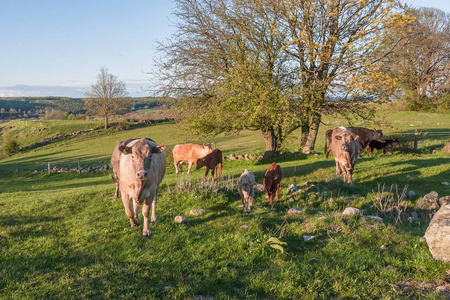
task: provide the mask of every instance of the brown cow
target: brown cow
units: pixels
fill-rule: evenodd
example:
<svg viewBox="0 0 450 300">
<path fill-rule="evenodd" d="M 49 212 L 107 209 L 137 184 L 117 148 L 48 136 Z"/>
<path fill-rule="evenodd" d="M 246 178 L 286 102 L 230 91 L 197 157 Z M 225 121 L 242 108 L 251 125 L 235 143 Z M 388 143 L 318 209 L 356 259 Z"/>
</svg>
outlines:
<svg viewBox="0 0 450 300">
<path fill-rule="evenodd" d="M 196 164 L 197 160 L 203 157 L 212 152 L 211 144 L 200 145 L 192 144 L 177 144 L 173 149 L 173 155 L 175 170 L 178 175 L 178 165 L 183 174 L 182 164 L 187 163 L 189 164 L 187 173 L 190 174 L 190 169 L 191 171 L 192 164 Z"/>
<path fill-rule="evenodd" d="M 269 205 L 272 209 L 272 205 L 274 194 L 277 201 L 279 199 L 278 197 L 281 179 L 282 179 L 282 170 L 280 166 L 274 162 L 268 167 L 263 179 L 263 184 L 267 192 L 268 197 L 269 201 Z"/>
<path fill-rule="evenodd" d="M 209 170 L 212 170 L 212 180 L 214 181 L 215 176 L 217 176 L 217 166 L 219 166 L 220 170 L 220 178 L 222 175 L 222 165 L 223 159 L 222 152 L 218 149 L 213 149 L 212 152 L 203 157 L 198 159 L 196 163 L 196 168 L 197 170 L 205 166 L 206 167 L 206 171 L 203 182 L 204 181 L 205 181 L 208 174 Z"/>
<path fill-rule="evenodd" d="M 373 130 L 361 127 L 346 127 L 350 130 L 356 135 L 360 138 L 358 139 L 359 147 L 359 157 L 361 157 L 363 150 L 368 146 L 370 142 L 374 140 L 383 143 L 385 142 L 383 135 L 382 130 L 377 130 L 375 129 Z"/>
<path fill-rule="evenodd" d="M 331 151 L 335 159 L 336 165 L 336 176 L 341 174 L 340 168 L 344 176 L 344 182 L 348 183 L 352 183 L 352 175 L 355 164 L 359 155 L 359 146 L 358 139 L 360 138 L 347 128 L 342 126 L 338 128 L 335 128 L 332 132 L 332 136 L 330 146 Z"/>
<path fill-rule="evenodd" d="M 253 200 L 254 196 L 254 187 L 256 184 L 255 177 L 253 173 L 246 169 L 245 170 L 241 175 L 238 181 L 238 191 L 242 201 L 243 207 L 243 212 L 250 212 L 251 210 Z"/>
<path fill-rule="evenodd" d="M 137 226 L 138 222 L 139 207 L 143 204 L 142 213 L 144 218 L 142 235 L 145 237 L 151 236 L 148 217 L 151 204 L 152 209 L 151 218 L 152 223 L 156 222 L 156 212 L 157 194 L 159 186 L 164 176 L 166 168 L 166 161 L 164 152 L 165 146 L 158 146 L 154 141 L 144 138 L 133 139 L 118 143 L 111 159 L 115 176 L 119 186 L 125 211 L 130 221 L 132 227 Z M 114 157 L 119 152 L 118 158 Z"/>
</svg>

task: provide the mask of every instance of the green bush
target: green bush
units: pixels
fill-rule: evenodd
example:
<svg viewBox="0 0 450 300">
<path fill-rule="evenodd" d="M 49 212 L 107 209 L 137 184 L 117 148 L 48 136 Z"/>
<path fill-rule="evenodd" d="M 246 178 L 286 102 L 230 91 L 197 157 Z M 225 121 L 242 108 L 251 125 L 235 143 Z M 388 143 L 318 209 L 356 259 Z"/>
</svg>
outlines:
<svg viewBox="0 0 450 300">
<path fill-rule="evenodd" d="M 15 139 L 10 139 L 12 140 L 9 140 L 4 143 L 2 151 L 4 156 L 10 156 L 20 151 L 20 147 L 18 143 Z"/>
</svg>

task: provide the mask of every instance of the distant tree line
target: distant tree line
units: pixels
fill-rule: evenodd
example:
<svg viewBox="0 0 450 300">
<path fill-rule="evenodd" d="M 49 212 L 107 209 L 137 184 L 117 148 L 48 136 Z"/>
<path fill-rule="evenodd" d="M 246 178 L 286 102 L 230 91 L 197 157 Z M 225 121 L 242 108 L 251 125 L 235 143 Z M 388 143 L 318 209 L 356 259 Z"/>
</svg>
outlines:
<svg viewBox="0 0 450 300">
<path fill-rule="evenodd" d="M 83 98 L 57 97 L 0 97 L 0 119 L 36 118 L 50 115 L 50 118 L 63 118 L 62 116 L 79 115 L 86 115 L 86 109 Z M 132 103 L 131 111 L 156 108 L 165 104 L 165 103 L 161 98 L 155 97 L 127 97 Z"/>
</svg>

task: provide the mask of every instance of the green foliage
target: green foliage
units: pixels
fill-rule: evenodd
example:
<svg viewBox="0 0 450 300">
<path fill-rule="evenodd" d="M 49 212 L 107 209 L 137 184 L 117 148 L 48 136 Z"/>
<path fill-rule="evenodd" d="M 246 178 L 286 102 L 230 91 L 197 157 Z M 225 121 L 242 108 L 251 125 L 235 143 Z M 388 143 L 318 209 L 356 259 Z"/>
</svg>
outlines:
<svg viewBox="0 0 450 300">
<path fill-rule="evenodd" d="M 20 146 L 16 140 L 8 138 L 9 139 L 4 140 L 2 149 L 3 155 L 8 156 L 10 156 L 20 151 Z"/>
</svg>

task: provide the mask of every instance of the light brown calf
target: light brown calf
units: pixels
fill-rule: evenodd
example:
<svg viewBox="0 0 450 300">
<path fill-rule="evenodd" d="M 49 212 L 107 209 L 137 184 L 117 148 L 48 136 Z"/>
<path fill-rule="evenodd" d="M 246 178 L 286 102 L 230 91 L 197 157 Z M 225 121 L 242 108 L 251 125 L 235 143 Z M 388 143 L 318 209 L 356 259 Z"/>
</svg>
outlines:
<svg viewBox="0 0 450 300">
<path fill-rule="evenodd" d="M 183 174 L 182 164 L 187 163 L 189 164 L 187 173 L 190 174 L 190 169 L 191 171 L 192 164 L 196 164 L 198 159 L 203 157 L 212 152 L 211 145 L 209 144 L 202 145 L 192 144 L 177 144 L 173 149 L 173 155 L 175 170 L 178 175 L 178 165 L 180 168 L 180 170 Z"/>
<path fill-rule="evenodd" d="M 245 170 L 241 175 L 238 181 L 238 191 L 242 201 L 243 207 L 243 212 L 250 212 L 251 210 L 253 200 L 254 196 L 254 187 L 256 184 L 255 178 L 254 174 L 246 169 Z"/>
</svg>

